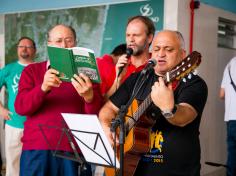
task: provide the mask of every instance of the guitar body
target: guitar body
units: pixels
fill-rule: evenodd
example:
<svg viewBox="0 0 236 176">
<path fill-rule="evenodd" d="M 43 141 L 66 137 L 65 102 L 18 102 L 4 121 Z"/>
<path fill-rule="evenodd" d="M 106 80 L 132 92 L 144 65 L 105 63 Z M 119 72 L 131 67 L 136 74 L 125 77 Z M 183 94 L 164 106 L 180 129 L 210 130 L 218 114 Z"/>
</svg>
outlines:
<svg viewBox="0 0 236 176">
<path fill-rule="evenodd" d="M 134 173 L 140 158 L 142 154 L 147 153 L 149 150 L 149 142 L 150 144 L 149 137 L 149 128 L 153 125 L 153 121 L 149 120 L 146 116 L 141 116 L 136 125 L 129 132 L 126 137 L 124 147 L 124 176 L 132 176 Z M 137 100 L 134 100 L 128 110 L 128 112 L 126 116 L 125 122 L 129 122 L 127 121 L 131 119 L 128 117 L 133 117 L 133 115 L 136 111 L 138 108 L 138 104 Z M 105 170 L 106 176 L 115 176 L 115 169 L 113 168 L 105 168 Z M 117 149 L 117 156 L 119 156 L 119 149 Z"/>
</svg>

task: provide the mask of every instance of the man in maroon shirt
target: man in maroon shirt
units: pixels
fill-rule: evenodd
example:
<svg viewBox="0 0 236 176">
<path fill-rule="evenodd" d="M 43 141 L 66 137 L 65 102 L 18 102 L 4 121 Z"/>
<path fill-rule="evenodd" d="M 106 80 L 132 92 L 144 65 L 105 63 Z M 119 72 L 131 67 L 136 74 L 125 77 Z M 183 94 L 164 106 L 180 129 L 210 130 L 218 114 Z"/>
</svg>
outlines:
<svg viewBox="0 0 236 176">
<path fill-rule="evenodd" d="M 52 156 L 51 151 L 56 149 L 66 153 L 67 154 L 73 151 L 66 137 L 62 138 L 60 146 L 56 147 L 60 138 L 61 130 L 56 130 L 62 128 L 62 118 L 61 113 L 97 114 L 102 104 L 102 99 L 98 84 L 93 84 L 88 77 L 82 74 L 76 75 L 72 79 L 72 83 L 68 82 L 62 82 L 58 77 L 58 71 L 49 67 L 50 65 L 49 61 L 44 61 L 46 62 L 36 63 L 25 68 L 20 78 L 18 94 L 15 103 L 16 112 L 27 117 L 24 127 L 24 133 L 22 138 L 23 148 L 20 164 L 20 176 L 28 175 L 41 176 L 45 175 L 56 176 L 63 176 L 65 175 L 74 176 L 78 175 L 78 163 L 73 161 Z M 76 33 L 72 27 L 64 25 L 57 25 L 48 32 L 48 45 L 66 48 L 74 47 L 76 44 Z M 45 126 L 44 131 L 45 136 L 50 143 L 50 147 L 47 143 L 39 127 L 39 125 Z M 87 171 L 82 175 L 91 175 L 91 169 L 87 167 Z M 53 128 L 46 128 L 46 126 L 51 127 L 57 127 L 57 129 Z"/>
</svg>

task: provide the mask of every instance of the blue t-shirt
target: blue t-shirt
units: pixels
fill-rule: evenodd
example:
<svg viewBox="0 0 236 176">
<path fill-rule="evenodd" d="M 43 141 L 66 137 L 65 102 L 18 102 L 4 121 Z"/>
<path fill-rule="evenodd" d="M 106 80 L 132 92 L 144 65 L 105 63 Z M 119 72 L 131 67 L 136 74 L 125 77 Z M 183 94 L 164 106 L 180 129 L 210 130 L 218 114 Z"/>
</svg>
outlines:
<svg viewBox="0 0 236 176">
<path fill-rule="evenodd" d="M 18 85 L 21 74 L 23 70 L 26 65 L 20 64 L 18 61 L 7 65 L 3 68 L 0 71 L 0 87 L 1 89 L 4 85 L 5 86 L 8 92 L 8 109 L 13 113 L 11 114 L 10 115 L 11 119 L 6 121 L 6 125 L 7 124 L 13 127 L 19 128 L 23 128 L 24 126 L 24 121 L 27 119 L 25 118 L 27 117 L 18 115 L 15 111 L 14 104 L 18 90 Z"/>
</svg>

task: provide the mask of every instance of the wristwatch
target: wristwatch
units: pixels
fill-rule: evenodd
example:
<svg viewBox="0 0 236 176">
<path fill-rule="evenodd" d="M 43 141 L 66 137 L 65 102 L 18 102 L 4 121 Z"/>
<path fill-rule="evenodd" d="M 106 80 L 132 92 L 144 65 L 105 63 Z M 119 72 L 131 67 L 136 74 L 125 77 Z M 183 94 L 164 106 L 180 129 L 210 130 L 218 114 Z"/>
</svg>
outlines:
<svg viewBox="0 0 236 176">
<path fill-rule="evenodd" d="M 176 112 L 177 111 L 177 107 L 175 104 L 174 107 L 172 110 L 165 110 L 161 111 L 162 115 L 167 119 L 172 118 Z"/>
</svg>

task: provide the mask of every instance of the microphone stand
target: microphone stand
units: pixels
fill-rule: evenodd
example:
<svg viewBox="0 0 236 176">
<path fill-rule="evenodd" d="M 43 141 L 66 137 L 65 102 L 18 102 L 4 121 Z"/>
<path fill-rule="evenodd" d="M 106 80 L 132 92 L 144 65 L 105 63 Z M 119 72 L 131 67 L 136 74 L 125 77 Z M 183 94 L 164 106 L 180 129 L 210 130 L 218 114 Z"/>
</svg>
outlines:
<svg viewBox="0 0 236 176">
<path fill-rule="evenodd" d="M 148 81 L 148 78 L 150 74 L 150 70 L 143 72 L 141 72 L 137 80 L 136 81 L 132 94 L 128 102 L 124 105 L 122 105 L 115 119 L 112 120 L 111 125 L 111 131 L 114 132 L 115 132 L 118 127 L 120 128 L 119 138 L 120 154 L 120 167 L 119 176 L 124 176 L 124 147 L 126 134 L 125 121 L 125 116 L 127 113 L 129 107 L 132 103 L 134 99 L 137 95 L 144 84 L 147 79 Z"/>
</svg>

